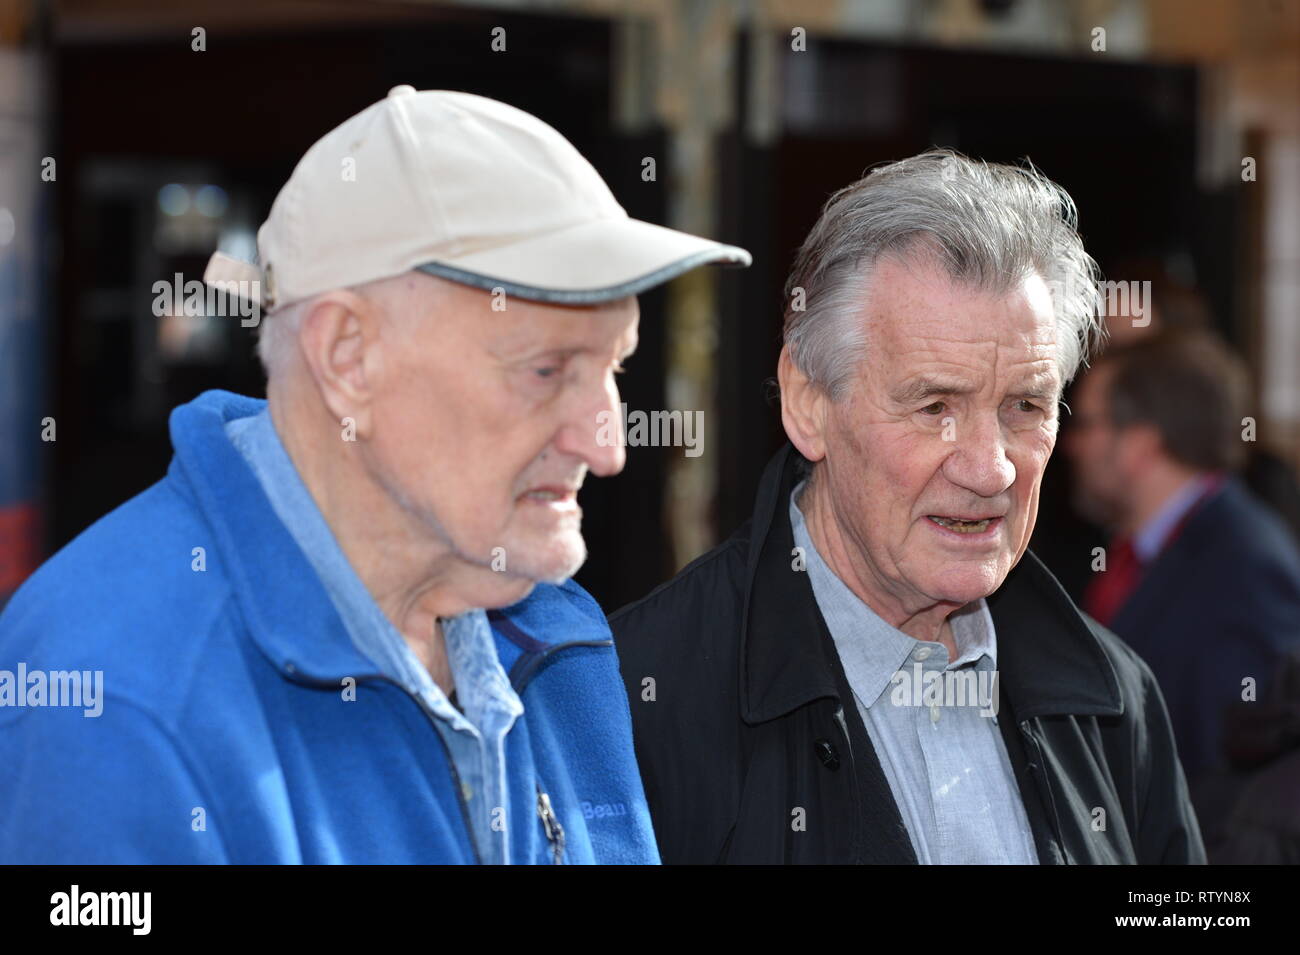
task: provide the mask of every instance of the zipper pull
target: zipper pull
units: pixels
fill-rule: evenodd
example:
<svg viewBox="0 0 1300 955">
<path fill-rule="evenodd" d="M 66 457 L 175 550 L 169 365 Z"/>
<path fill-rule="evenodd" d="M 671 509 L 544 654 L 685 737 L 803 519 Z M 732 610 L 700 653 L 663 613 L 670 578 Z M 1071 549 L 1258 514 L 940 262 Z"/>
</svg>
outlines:
<svg viewBox="0 0 1300 955">
<path fill-rule="evenodd" d="M 563 853 L 565 844 L 565 834 L 562 826 L 551 804 L 548 794 L 544 792 L 538 783 L 537 788 L 538 797 L 537 808 L 538 815 L 541 819 L 547 839 L 552 843 L 554 852 L 554 865 L 562 864 Z"/>
</svg>

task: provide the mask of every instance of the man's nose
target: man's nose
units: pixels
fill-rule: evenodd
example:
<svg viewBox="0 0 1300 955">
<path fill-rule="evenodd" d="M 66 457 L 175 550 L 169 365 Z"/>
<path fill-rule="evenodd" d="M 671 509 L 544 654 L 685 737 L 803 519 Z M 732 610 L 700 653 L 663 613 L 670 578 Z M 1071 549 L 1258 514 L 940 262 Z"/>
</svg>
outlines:
<svg viewBox="0 0 1300 955">
<path fill-rule="evenodd" d="M 1016 469 L 1006 453 L 1006 441 L 1002 426 L 996 415 L 961 421 L 955 424 L 953 440 L 956 446 L 946 460 L 945 472 L 948 479 L 983 497 L 993 497 L 1006 491 L 1016 480 Z"/>
<path fill-rule="evenodd" d="M 557 439 L 558 450 L 579 457 L 585 462 L 590 472 L 598 476 L 612 476 L 621 472 L 626 460 L 621 401 L 615 382 L 610 377 L 606 382 L 595 388 L 575 403 Z"/>
</svg>

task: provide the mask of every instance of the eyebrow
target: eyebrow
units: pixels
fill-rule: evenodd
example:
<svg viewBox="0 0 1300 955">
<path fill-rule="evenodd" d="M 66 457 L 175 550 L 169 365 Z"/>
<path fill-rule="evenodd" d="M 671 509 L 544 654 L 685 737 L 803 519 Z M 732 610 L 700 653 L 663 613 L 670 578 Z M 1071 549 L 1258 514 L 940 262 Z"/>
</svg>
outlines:
<svg viewBox="0 0 1300 955">
<path fill-rule="evenodd" d="M 1060 400 L 1061 394 L 1059 389 L 1047 383 L 1038 384 L 1036 383 L 1024 386 L 1017 391 L 1014 396 L 1021 398 L 1033 398 L 1044 402 Z"/>
<path fill-rule="evenodd" d="M 909 404 L 927 397 L 938 396 L 961 395 L 972 393 L 975 389 L 967 383 L 958 380 L 924 376 L 910 379 L 904 382 L 891 391 L 891 397 L 897 402 Z"/>
<path fill-rule="evenodd" d="M 891 392 L 891 397 L 899 403 L 908 404 L 930 397 L 957 396 L 970 394 L 978 390 L 969 384 L 958 379 L 949 379 L 938 377 L 922 376 L 905 381 Z M 1058 395 L 1058 389 L 1045 376 L 1036 376 L 1010 390 L 1011 395 L 1020 398 L 1032 398 L 1043 401 L 1054 400 Z"/>
<path fill-rule="evenodd" d="M 566 358 L 580 354 L 605 354 L 605 348 L 598 348 L 585 344 L 561 343 L 543 340 L 530 340 L 524 339 L 507 341 L 487 348 L 488 353 L 503 361 L 530 361 L 542 356 L 562 356 Z M 640 343 L 638 337 L 619 352 L 619 361 L 624 360 L 632 355 L 637 349 Z"/>
<path fill-rule="evenodd" d="M 1047 372 L 1042 372 L 1023 379 L 1019 385 L 1011 390 L 1014 397 L 1023 398 L 1032 398 L 1044 401 L 1058 401 L 1063 395 L 1063 389 L 1058 385 L 1056 377 Z"/>
</svg>

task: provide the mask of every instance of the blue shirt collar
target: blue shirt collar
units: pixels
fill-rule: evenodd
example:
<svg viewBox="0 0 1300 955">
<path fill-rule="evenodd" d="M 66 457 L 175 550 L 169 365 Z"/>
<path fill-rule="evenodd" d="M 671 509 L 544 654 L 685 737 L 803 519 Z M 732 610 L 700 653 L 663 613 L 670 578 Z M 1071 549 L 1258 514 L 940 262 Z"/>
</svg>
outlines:
<svg viewBox="0 0 1300 955">
<path fill-rule="evenodd" d="M 1176 491 L 1163 504 L 1142 526 L 1133 537 L 1133 547 L 1139 559 L 1144 563 L 1149 563 L 1158 556 L 1170 534 L 1182 519 L 1208 489 L 1216 477 L 1212 474 L 1202 474 L 1190 478 Z"/>
<path fill-rule="evenodd" d="M 928 655 L 946 655 L 946 649 L 938 642 L 920 641 L 890 625 L 852 591 L 825 562 L 813 543 L 798 501 L 806 484 L 804 480 L 794 488 L 789 501 L 789 513 L 795 545 L 803 550 L 806 568 L 816 601 L 841 656 L 849 656 L 844 665 L 859 677 L 864 700 L 869 706 L 889 684 L 890 680 L 919 649 Z M 971 663 L 981 668 L 995 668 L 997 652 L 994 624 L 985 600 L 981 599 L 951 614 L 950 621 L 958 656 L 947 664 L 949 668 Z"/>
<path fill-rule="evenodd" d="M 465 720 L 434 681 L 403 636 L 381 610 L 352 567 L 278 437 L 266 406 L 258 413 L 226 422 L 224 431 L 252 468 L 280 521 L 291 534 L 320 579 L 356 648 L 388 677 L 423 699 L 435 713 L 460 729 Z M 483 726 L 485 712 L 492 710 L 518 716 L 523 708 L 500 664 L 485 610 L 477 609 L 442 621 L 444 642 L 459 701 L 472 724 Z"/>
</svg>

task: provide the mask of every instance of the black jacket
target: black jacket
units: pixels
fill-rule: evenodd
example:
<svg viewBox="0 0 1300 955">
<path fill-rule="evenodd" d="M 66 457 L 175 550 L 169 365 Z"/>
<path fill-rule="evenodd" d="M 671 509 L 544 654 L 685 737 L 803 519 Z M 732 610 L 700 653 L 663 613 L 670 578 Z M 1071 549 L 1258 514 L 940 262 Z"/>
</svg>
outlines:
<svg viewBox="0 0 1300 955">
<path fill-rule="evenodd" d="M 761 481 L 753 516 L 734 536 L 643 599 L 613 614 L 611 623 L 631 706 L 637 755 L 662 858 L 669 863 L 916 863 L 915 853 L 804 572 L 794 571 L 788 501 L 806 463 L 788 444 L 769 464 Z M 1202 863 L 1205 854 L 1162 697 L 1147 666 L 1114 635 L 1080 613 L 1037 558 L 1028 552 L 989 601 L 997 632 L 1000 697 L 999 721 L 1042 863 Z"/>
</svg>

